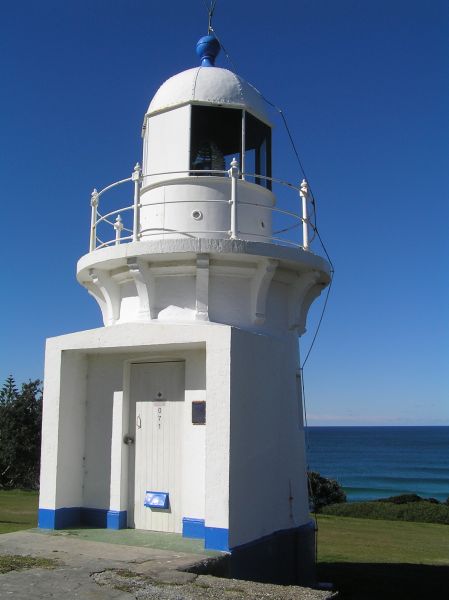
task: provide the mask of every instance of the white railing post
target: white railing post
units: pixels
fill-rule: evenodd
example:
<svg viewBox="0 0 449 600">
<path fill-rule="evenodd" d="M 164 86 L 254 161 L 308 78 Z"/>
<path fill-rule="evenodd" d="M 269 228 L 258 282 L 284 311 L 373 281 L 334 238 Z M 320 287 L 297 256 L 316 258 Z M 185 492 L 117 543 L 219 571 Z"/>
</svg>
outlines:
<svg viewBox="0 0 449 600">
<path fill-rule="evenodd" d="M 140 210 L 140 191 L 141 169 L 139 163 L 136 163 L 132 175 L 132 180 L 134 183 L 134 198 L 133 221 L 133 242 L 138 241 L 139 237 Z"/>
<path fill-rule="evenodd" d="M 121 233 L 123 229 L 124 226 L 120 214 L 118 214 L 116 218 L 116 220 L 114 224 L 114 228 L 116 232 L 115 242 L 115 246 L 120 244 Z"/>
<path fill-rule="evenodd" d="M 303 246 L 304 250 L 308 250 L 309 248 L 308 216 L 307 208 L 308 196 L 308 186 L 307 182 L 304 178 L 301 183 L 300 190 L 300 195 L 302 202 L 302 219 L 303 241 Z"/>
<path fill-rule="evenodd" d="M 237 181 L 239 176 L 239 172 L 238 163 L 235 157 L 234 157 L 231 163 L 228 173 L 231 178 L 231 197 L 230 201 L 231 209 L 231 216 L 230 239 L 236 239 L 238 234 L 237 211 Z"/>
<path fill-rule="evenodd" d="M 91 252 L 95 250 L 96 246 L 96 226 L 97 218 L 98 196 L 98 191 L 94 188 L 91 195 L 91 219 L 90 240 L 89 251 Z"/>
</svg>

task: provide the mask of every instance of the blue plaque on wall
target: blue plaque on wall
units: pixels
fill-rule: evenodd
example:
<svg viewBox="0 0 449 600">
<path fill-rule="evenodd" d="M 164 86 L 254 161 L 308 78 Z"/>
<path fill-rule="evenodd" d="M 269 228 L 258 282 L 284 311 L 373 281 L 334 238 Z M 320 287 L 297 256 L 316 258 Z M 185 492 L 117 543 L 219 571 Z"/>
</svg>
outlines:
<svg viewBox="0 0 449 600">
<path fill-rule="evenodd" d="M 144 502 L 144 506 L 152 508 L 166 509 L 169 508 L 169 494 L 164 492 L 146 491 Z"/>
</svg>

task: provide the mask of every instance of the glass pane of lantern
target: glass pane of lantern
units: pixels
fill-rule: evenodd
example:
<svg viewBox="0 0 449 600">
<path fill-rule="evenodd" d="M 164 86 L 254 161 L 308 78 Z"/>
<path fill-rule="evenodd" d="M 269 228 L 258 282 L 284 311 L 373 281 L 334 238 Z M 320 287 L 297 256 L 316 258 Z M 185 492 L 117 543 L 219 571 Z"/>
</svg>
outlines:
<svg viewBox="0 0 449 600">
<path fill-rule="evenodd" d="M 219 107 L 199 106 L 192 105 L 191 118 L 191 136 L 190 159 L 190 170 L 217 170 L 224 171 L 229 169 L 231 161 L 235 157 L 241 164 L 241 133 L 242 111 L 237 109 L 231 109 Z"/>
<path fill-rule="evenodd" d="M 250 114 L 246 112 L 245 150 L 245 172 L 271 177 L 271 131 L 270 127 L 260 121 Z M 254 177 L 255 178 L 247 177 L 247 179 L 270 189 L 271 189 L 271 183 L 265 179 Z"/>
</svg>

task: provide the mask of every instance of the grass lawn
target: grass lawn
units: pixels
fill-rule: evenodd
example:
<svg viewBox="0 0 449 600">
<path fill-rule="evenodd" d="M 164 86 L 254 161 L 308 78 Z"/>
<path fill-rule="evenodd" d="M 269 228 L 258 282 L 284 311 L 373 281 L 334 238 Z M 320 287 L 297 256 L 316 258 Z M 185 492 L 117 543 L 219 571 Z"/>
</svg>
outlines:
<svg viewBox="0 0 449 600">
<path fill-rule="evenodd" d="M 449 525 L 375 520 L 319 515 L 318 520 L 318 577 L 320 581 L 329 581 L 334 583 L 343 600 L 379 600 L 390 599 L 425 600 L 433 598 L 449 599 Z"/>
<path fill-rule="evenodd" d="M 333 582 L 340 593 L 340 600 L 429 600 L 434 598 L 449 600 L 449 525 L 396 521 L 376 520 L 326 515 L 318 515 L 318 581 Z M 36 527 L 37 517 L 38 492 L 10 491 L 0 491 L 0 534 Z M 18 567 L 7 563 L 2 571 Z M 20 565 L 21 568 L 33 565 Z"/>
<path fill-rule="evenodd" d="M 369 562 L 392 563 L 407 563 L 441 565 L 449 565 L 449 526 L 436 524 L 376 520 L 318 515 L 318 550 L 320 562 Z"/>
<path fill-rule="evenodd" d="M 0 534 L 26 529 L 32 528 L 37 526 L 38 492 L 32 491 L 13 490 L 9 491 L 0 491 Z"/>
</svg>

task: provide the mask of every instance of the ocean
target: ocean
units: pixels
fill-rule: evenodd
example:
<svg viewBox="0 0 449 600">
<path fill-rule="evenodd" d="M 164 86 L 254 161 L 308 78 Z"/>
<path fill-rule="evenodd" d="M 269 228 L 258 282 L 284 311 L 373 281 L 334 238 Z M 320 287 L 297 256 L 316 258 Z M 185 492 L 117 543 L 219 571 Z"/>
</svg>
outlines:
<svg viewBox="0 0 449 600">
<path fill-rule="evenodd" d="M 343 487 L 347 495 L 348 501 L 363 501 L 395 495 L 413 493 L 425 497 L 432 497 L 444 502 L 449 496 L 449 426 L 417 427 L 413 426 L 393 427 L 352 427 L 308 427 L 307 432 L 308 458 L 309 469 L 329 478 L 336 479 Z"/>
</svg>

